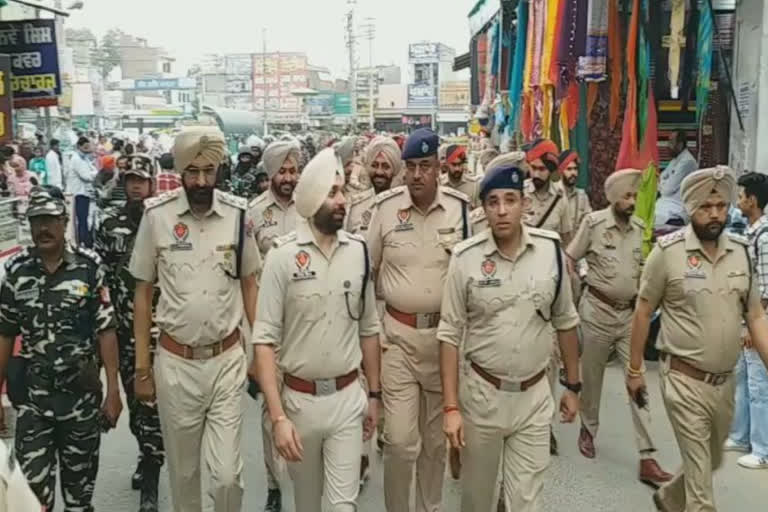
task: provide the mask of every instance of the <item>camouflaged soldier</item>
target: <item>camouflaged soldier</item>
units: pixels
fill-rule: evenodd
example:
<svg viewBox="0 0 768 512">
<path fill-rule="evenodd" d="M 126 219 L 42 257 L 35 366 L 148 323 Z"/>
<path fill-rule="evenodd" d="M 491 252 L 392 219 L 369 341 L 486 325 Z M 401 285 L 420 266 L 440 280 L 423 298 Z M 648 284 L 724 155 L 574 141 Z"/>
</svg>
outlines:
<svg viewBox="0 0 768 512">
<path fill-rule="evenodd" d="M 354 234 L 365 234 L 369 226 L 376 195 L 386 191 L 390 189 L 394 178 L 399 174 L 402 162 L 400 149 L 396 142 L 388 137 L 380 136 L 373 139 L 366 149 L 363 162 L 373 187 L 358 194 L 349 199 L 349 207 L 345 222 L 345 230 Z"/>
<path fill-rule="evenodd" d="M 455 189 L 461 192 L 470 198 L 470 206 L 475 209 L 478 205 L 479 186 L 482 176 L 474 175 L 469 175 L 467 171 L 467 162 L 466 147 L 458 145 L 449 145 L 446 149 L 445 163 L 446 171 L 441 177 L 440 185 Z"/>
<path fill-rule="evenodd" d="M 0 291 L 0 360 L 8 361 L 16 335 L 21 335 L 23 342 L 20 356 L 0 368 L 0 382 L 8 375 L 9 396 L 18 410 L 15 449 L 23 471 L 37 497 L 47 510 L 54 510 L 57 458 L 66 512 L 93 512 L 92 500 L 98 467 L 101 430 L 115 426 L 121 411 L 118 378 L 118 357 L 114 313 L 100 258 L 90 250 L 72 247 L 64 239 L 68 219 L 62 192 L 55 188 L 35 188 L 30 195 L 28 215 L 34 244 L 9 260 L 5 266 L 6 273 Z M 102 387 L 99 377 L 99 360 L 103 362 L 107 378 L 107 397 L 102 407 Z"/>
<path fill-rule="evenodd" d="M 124 187 L 127 198 L 125 206 L 105 219 L 94 236 L 94 249 L 101 257 L 107 269 L 107 280 L 115 307 L 119 353 L 119 369 L 130 415 L 130 431 L 138 441 L 140 453 L 138 466 L 132 478 L 132 488 L 141 490 L 141 512 L 153 512 L 157 510 L 159 473 L 164 460 L 164 453 L 161 429 L 156 403 L 137 401 L 134 394 L 135 352 L 135 339 L 133 333 L 133 320 L 135 280 L 127 269 L 143 210 L 143 201 L 152 195 L 152 175 L 141 168 L 131 168 L 123 172 Z M 152 339 L 156 341 L 157 330 Z M 158 299 L 155 293 L 155 306 Z"/>
</svg>

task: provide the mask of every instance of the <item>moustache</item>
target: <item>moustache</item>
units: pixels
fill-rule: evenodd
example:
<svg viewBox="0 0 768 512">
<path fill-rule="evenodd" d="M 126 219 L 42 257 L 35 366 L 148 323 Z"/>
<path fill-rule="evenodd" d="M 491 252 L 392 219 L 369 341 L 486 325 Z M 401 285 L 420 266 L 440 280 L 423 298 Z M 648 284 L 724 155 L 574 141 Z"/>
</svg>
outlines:
<svg viewBox="0 0 768 512">
<path fill-rule="evenodd" d="M 545 184 L 545 180 L 538 178 L 532 178 L 532 181 L 535 186 L 540 187 L 544 185 Z"/>
</svg>

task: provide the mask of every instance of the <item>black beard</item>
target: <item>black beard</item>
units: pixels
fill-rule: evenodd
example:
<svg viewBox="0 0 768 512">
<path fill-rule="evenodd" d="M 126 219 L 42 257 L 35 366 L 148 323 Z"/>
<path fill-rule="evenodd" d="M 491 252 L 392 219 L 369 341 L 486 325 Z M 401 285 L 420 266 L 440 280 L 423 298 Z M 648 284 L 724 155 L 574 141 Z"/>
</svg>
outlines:
<svg viewBox="0 0 768 512">
<path fill-rule="evenodd" d="M 184 185 L 185 193 L 186 191 L 188 201 L 191 205 L 211 207 L 212 205 L 214 191 L 214 187 L 210 186 L 199 186 L 195 185 L 190 187 Z"/>
<path fill-rule="evenodd" d="M 716 222 L 712 222 L 702 225 L 698 225 L 692 222 L 692 226 L 697 237 L 703 241 L 714 241 L 719 238 L 725 227 L 724 223 Z"/>
<path fill-rule="evenodd" d="M 545 187 L 545 186 L 548 182 L 539 178 L 532 178 L 532 181 L 536 190 L 540 190 Z"/>
<path fill-rule="evenodd" d="M 313 217 L 313 224 L 320 232 L 326 235 L 332 235 L 339 231 L 343 226 L 343 217 L 341 221 L 336 220 L 333 216 L 337 211 L 324 209 L 326 208 L 321 208 Z M 340 213 L 346 213 L 343 209 Z"/>
</svg>

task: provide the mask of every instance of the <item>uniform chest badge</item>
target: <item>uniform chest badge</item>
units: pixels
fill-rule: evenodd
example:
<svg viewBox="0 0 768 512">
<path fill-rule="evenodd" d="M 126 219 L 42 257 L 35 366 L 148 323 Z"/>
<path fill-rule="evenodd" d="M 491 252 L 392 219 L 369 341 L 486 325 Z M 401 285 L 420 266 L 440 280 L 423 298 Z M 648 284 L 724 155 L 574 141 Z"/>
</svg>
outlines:
<svg viewBox="0 0 768 512">
<path fill-rule="evenodd" d="M 501 286 L 501 280 L 495 277 L 497 266 L 495 261 L 489 258 L 483 261 L 480 268 L 483 277 L 476 283 L 480 287 L 497 287 Z"/>
<path fill-rule="evenodd" d="M 181 250 L 192 250 L 192 244 L 188 241 L 189 233 L 189 229 L 187 225 L 182 222 L 178 222 L 173 228 L 173 235 L 176 242 L 170 245 L 170 250 L 174 251 Z"/>
<path fill-rule="evenodd" d="M 414 229 L 413 225 L 410 221 L 410 209 L 404 209 L 398 210 L 397 215 L 398 225 L 395 226 L 395 231 L 409 231 Z"/>
<path fill-rule="evenodd" d="M 271 207 L 264 210 L 263 215 L 263 226 L 268 227 L 276 225 L 278 223 L 274 219 L 274 214 Z"/>
<path fill-rule="evenodd" d="M 361 220 L 361 225 L 360 229 L 363 230 L 367 230 L 368 227 L 370 223 L 372 217 L 371 210 L 367 210 L 363 212 Z"/>
<path fill-rule="evenodd" d="M 692 278 L 706 278 L 706 275 L 701 268 L 702 264 L 701 258 L 698 255 L 692 254 L 687 257 L 687 266 L 688 270 L 684 274 L 685 277 Z"/>
<path fill-rule="evenodd" d="M 308 252 L 302 250 L 295 254 L 295 262 L 297 270 L 293 275 L 293 280 L 295 281 L 312 279 L 316 279 L 316 273 L 310 269 L 311 262 L 311 258 Z"/>
</svg>

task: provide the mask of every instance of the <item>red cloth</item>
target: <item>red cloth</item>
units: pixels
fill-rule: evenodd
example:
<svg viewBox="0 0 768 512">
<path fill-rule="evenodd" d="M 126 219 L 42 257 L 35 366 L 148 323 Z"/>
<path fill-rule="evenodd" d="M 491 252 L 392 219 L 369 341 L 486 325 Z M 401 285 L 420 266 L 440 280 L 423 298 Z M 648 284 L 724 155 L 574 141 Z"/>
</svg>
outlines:
<svg viewBox="0 0 768 512">
<path fill-rule="evenodd" d="M 447 152 L 446 159 L 446 163 L 451 164 L 456 162 L 466 157 L 466 148 L 463 146 L 459 146 L 449 146 Z"/>
<path fill-rule="evenodd" d="M 559 153 L 557 146 L 553 141 L 546 139 L 540 139 L 531 143 L 531 147 L 527 151 L 526 158 L 529 163 L 535 160 L 539 159 L 550 158 L 546 155 L 550 155 L 554 161 L 557 166 L 557 156 Z"/>
<path fill-rule="evenodd" d="M 181 179 L 177 174 L 171 173 L 162 172 L 157 175 L 156 180 L 156 194 L 162 194 L 162 193 L 174 190 L 182 186 Z"/>
</svg>

